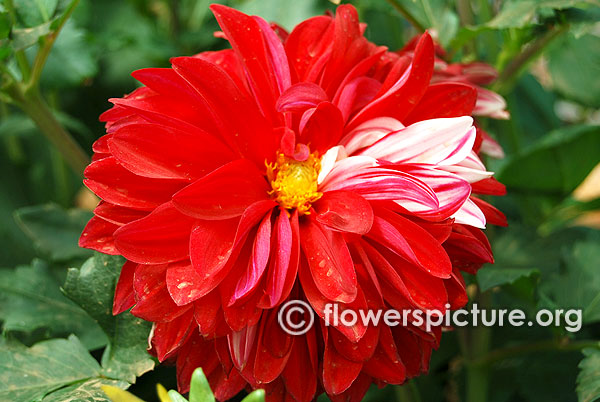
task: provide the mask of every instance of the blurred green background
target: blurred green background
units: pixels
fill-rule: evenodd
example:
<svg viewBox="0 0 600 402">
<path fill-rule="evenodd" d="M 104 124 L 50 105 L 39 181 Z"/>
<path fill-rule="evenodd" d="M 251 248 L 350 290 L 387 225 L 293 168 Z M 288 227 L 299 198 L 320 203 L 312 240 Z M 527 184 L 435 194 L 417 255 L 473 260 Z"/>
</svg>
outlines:
<svg viewBox="0 0 600 402">
<path fill-rule="evenodd" d="M 541 308 L 582 308 L 584 327 L 576 334 L 559 327 L 507 328 L 467 328 L 446 333 L 439 351 L 433 353 L 431 373 L 402 386 L 368 391 L 367 400 L 372 401 L 592 401 L 600 398 L 600 173 L 600 3 L 596 1 L 552 0 L 388 0 L 352 0 L 367 27 L 367 38 L 396 50 L 423 28 L 431 29 L 448 52 L 448 62 L 486 61 L 500 70 L 499 80 L 491 86 L 506 98 L 512 119 L 505 121 L 481 120 L 481 124 L 504 148 L 506 158 L 485 161 L 508 188 L 508 195 L 490 200 L 508 216 L 509 228 L 487 228 L 497 261 L 468 279 L 470 296 L 481 306 L 522 308 L 532 315 Z M 36 342 L 76 334 L 94 357 L 101 358 L 103 345 L 116 346 L 86 314 L 92 315 L 63 296 L 59 289 L 65 280 L 66 268 L 79 265 L 92 254 L 75 244 L 96 200 L 81 186 L 81 175 L 73 170 L 15 99 L 15 88 L 27 81 L 22 65 L 34 66 L 41 49 L 45 49 L 73 2 L 61 0 L 4 0 L 0 5 L 0 217 L 0 318 L 6 355 Z M 212 36 L 218 28 L 204 0 L 82 0 L 61 29 L 33 90 L 81 148 L 91 155 L 91 143 L 104 133 L 97 116 L 110 106 L 106 99 L 130 93 L 137 85 L 129 73 L 139 68 L 168 66 L 170 57 L 223 48 L 227 43 Z M 225 2 L 247 13 L 259 15 L 288 29 L 307 18 L 336 8 L 326 0 L 239 0 Z M 174 369 L 163 366 L 139 378 L 131 390 L 147 400 L 154 398 L 154 384 L 159 381 L 174 388 Z M 11 368 L 0 363 L 0 380 Z M 0 395 L 7 390 L 8 385 L 0 385 Z"/>
</svg>

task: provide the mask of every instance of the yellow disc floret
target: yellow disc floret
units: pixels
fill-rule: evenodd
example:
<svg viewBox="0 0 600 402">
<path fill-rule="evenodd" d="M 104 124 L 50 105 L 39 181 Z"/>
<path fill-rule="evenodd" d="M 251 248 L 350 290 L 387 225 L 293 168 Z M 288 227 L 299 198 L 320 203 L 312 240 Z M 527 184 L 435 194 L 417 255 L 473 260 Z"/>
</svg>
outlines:
<svg viewBox="0 0 600 402">
<path fill-rule="evenodd" d="M 311 204 L 321 198 L 322 194 L 317 191 L 318 186 L 317 181 L 321 166 L 319 157 L 313 153 L 304 161 L 298 161 L 279 153 L 275 163 L 267 164 L 267 177 L 271 184 L 272 189 L 270 194 L 280 206 L 286 209 L 297 209 L 299 215 L 308 214 L 311 208 Z"/>
</svg>

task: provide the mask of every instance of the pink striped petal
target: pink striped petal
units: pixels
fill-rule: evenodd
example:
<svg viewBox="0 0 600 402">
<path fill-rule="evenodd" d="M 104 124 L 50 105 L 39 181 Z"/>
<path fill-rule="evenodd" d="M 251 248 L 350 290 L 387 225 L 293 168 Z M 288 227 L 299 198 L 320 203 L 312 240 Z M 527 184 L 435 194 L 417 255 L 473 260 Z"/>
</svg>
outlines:
<svg viewBox="0 0 600 402">
<path fill-rule="evenodd" d="M 425 219 L 442 220 L 448 218 L 460 208 L 468 198 L 471 192 L 471 187 L 469 183 L 458 176 L 451 173 L 436 169 L 430 165 L 399 165 L 397 168 L 417 178 L 429 186 L 435 194 L 439 202 L 439 207 L 436 209 L 424 209 L 422 204 L 413 203 L 402 201 L 396 201 L 399 205 L 420 217 Z"/>
<path fill-rule="evenodd" d="M 345 136 L 340 142 L 346 148 L 346 152 L 350 155 L 363 148 L 370 146 L 390 133 L 396 131 L 403 129 L 404 125 L 397 120 L 391 117 L 380 117 L 368 121 L 362 124 Z"/>
<path fill-rule="evenodd" d="M 467 225 L 482 229 L 485 229 L 486 221 L 485 216 L 481 210 L 474 202 L 468 199 L 457 212 L 452 215 L 453 219 L 454 217 L 456 223 L 464 224 Z"/>
<path fill-rule="evenodd" d="M 454 118 L 433 119 L 416 123 L 401 130 L 391 133 L 360 153 L 362 155 L 370 156 L 379 160 L 385 160 L 393 163 L 404 162 L 411 163 L 452 164 L 464 159 L 472 149 L 475 138 L 475 131 L 472 127 L 473 119 L 468 116 Z"/>
</svg>

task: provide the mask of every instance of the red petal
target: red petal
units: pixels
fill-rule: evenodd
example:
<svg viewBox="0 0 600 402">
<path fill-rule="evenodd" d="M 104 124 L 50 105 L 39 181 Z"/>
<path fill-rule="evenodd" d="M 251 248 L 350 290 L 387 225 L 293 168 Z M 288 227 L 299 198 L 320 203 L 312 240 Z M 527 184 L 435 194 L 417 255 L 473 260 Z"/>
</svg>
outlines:
<svg viewBox="0 0 600 402">
<path fill-rule="evenodd" d="M 308 262 L 312 276 L 319 290 L 324 296 L 332 301 L 339 301 L 343 303 L 351 303 L 357 296 L 357 281 L 352 260 L 345 241 L 341 233 L 330 231 L 311 219 L 308 219 L 300 225 L 301 245 Z"/>
<path fill-rule="evenodd" d="M 91 163 L 86 169 L 84 173 L 87 179 L 83 183 L 102 199 L 113 204 L 140 210 L 151 210 L 170 200 L 172 195 L 186 184 L 182 181 L 146 178 L 135 175 L 121 166 L 114 157 L 109 157 Z"/>
<path fill-rule="evenodd" d="M 197 58 L 185 57 L 171 59 L 174 70 L 194 87 L 211 110 L 217 126 L 225 142 L 241 157 L 247 157 L 259 165 L 264 164 L 265 160 L 274 157 L 278 145 L 275 137 L 270 135 L 271 127 L 258 109 L 254 101 L 241 91 L 225 71 L 213 64 Z"/>
<path fill-rule="evenodd" d="M 271 308 L 277 305 L 287 298 L 295 282 L 298 270 L 299 257 L 300 253 L 300 241 L 297 210 L 289 219 L 286 212 L 281 211 L 275 223 L 275 229 L 272 248 L 278 250 L 271 259 L 265 292 L 265 296 L 261 302 L 261 307 L 266 308 Z"/>
<path fill-rule="evenodd" d="M 115 315 L 122 313 L 132 307 L 135 303 L 134 287 L 133 286 L 134 274 L 137 264 L 130 261 L 127 261 L 122 267 L 115 291 L 112 313 Z"/>
<path fill-rule="evenodd" d="M 155 323 L 152 335 L 151 342 L 156 352 L 157 358 L 161 362 L 168 358 L 181 347 L 189 331 L 196 329 L 193 325 L 193 309 L 189 309 L 187 312 L 169 322 L 161 322 Z"/>
<path fill-rule="evenodd" d="M 120 227 L 101 218 L 95 216 L 90 219 L 82 233 L 78 243 L 80 247 L 92 249 L 105 254 L 114 255 L 118 255 L 119 253 L 115 246 L 114 231 Z"/>
<path fill-rule="evenodd" d="M 373 221 L 373 211 L 369 202 L 359 195 L 352 192 L 344 191 L 332 191 L 324 193 L 324 195 L 313 205 L 317 213 L 315 217 L 318 222 L 332 229 L 347 232 L 362 234 L 366 234 L 371 228 Z"/>
<path fill-rule="evenodd" d="M 306 111 L 302 117 L 300 125 L 300 135 L 299 140 L 303 143 L 310 144 L 311 150 L 323 154 L 330 148 L 338 143 L 342 135 L 344 122 L 341 112 L 336 106 L 329 102 L 320 102 L 317 107 Z"/>
<path fill-rule="evenodd" d="M 134 272 L 134 285 L 136 300 L 136 304 L 131 311 L 132 314 L 148 321 L 157 322 L 161 322 L 170 321 L 179 316 L 189 309 L 176 306 L 168 293 L 165 281 L 167 265 L 145 265 L 139 264 Z"/>
<path fill-rule="evenodd" d="M 340 354 L 333 345 L 333 340 L 325 336 L 326 343 L 323 358 L 323 387 L 328 394 L 336 395 L 341 393 L 349 388 L 360 373 L 363 365 L 362 363 L 349 360 Z"/>
<path fill-rule="evenodd" d="M 134 124 L 122 128 L 115 133 L 109 143 L 111 152 L 123 166 L 132 172 L 141 176 L 153 178 L 166 178 L 191 180 L 199 178 L 217 168 L 234 159 L 234 153 L 219 140 L 199 129 L 191 131 L 185 131 L 154 124 Z"/>
<path fill-rule="evenodd" d="M 120 253 L 128 259 L 141 264 L 156 264 L 167 263 L 187 259 L 189 252 L 189 241 L 193 220 L 177 211 L 170 202 L 160 206 L 149 215 L 143 218 L 120 227 L 115 233 L 115 244 Z"/>
<path fill-rule="evenodd" d="M 479 207 L 484 214 L 486 218 L 486 222 L 496 225 L 505 227 L 508 226 L 507 220 L 505 215 L 499 210 L 492 205 L 480 199 L 475 197 L 469 198 Z"/>
<path fill-rule="evenodd" d="M 121 226 L 125 224 L 141 218 L 149 214 L 145 211 L 135 210 L 130 208 L 122 207 L 102 201 L 94 210 L 95 215 L 107 221 L 116 225 Z"/>
<path fill-rule="evenodd" d="M 444 278 L 448 278 L 452 271 L 452 266 L 448 257 L 445 251 L 437 240 L 426 231 L 413 222 L 400 215 L 385 209 L 378 209 L 377 214 L 391 223 L 406 241 L 410 247 L 410 251 L 406 250 L 403 255 L 399 253 L 402 249 L 393 250 L 408 261 L 414 264 L 435 277 Z"/>
<path fill-rule="evenodd" d="M 460 83 L 437 83 L 428 87 L 423 97 L 412 112 L 406 117 L 403 123 L 409 125 L 419 121 L 437 118 L 455 117 L 471 115 L 477 99 L 477 90 L 471 85 Z"/>
<path fill-rule="evenodd" d="M 284 92 L 281 95 L 277 101 L 276 107 L 279 112 L 302 112 L 309 108 L 314 108 L 320 103 L 328 100 L 327 95 L 321 87 L 313 83 L 307 82 L 300 82 L 290 87 Z"/>
<path fill-rule="evenodd" d="M 373 118 L 381 116 L 389 116 L 401 121 L 413 110 L 417 102 L 421 99 L 427 88 L 433 73 L 434 57 L 433 41 L 428 33 L 424 33 L 421 37 L 417 46 L 410 69 L 384 94 L 374 100 L 353 118 L 346 128 L 347 133 L 362 123 Z"/>
<path fill-rule="evenodd" d="M 243 276 L 238 281 L 233 298 L 230 303 L 234 303 L 237 300 L 242 298 L 255 289 L 259 281 L 261 280 L 267 264 L 271 250 L 270 251 L 271 239 L 271 221 L 272 211 L 269 211 L 260 224 L 254 241 L 251 258 L 247 269 Z"/>
<path fill-rule="evenodd" d="M 183 261 L 185 262 L 171 264 L 168 266 L 166 276 L 166 285 L 170 295 L 174 301 L 179 307 L 190 303 L 202 297 L 203 283 L 205 279 L 201 277 L 189 261 Z"/>
<path fill-rule="evenodd" d="M 269 32 L 263 32 L 257 21 L 253 18 L 234 9 L 213 3 L 210 8 L 226 36 L 245 68 L 249 84 L 258 101 L 263 113 L 270 118 L 272 122 L 277 121 L 274 106 L 279 93 L 276 77 L 277 75 L 268 59 L 267 45 L 265 41 L 265 35 Z M 279 50 L 276 46 L 269 47 L 270 52 Z M 266 28 L 274 35 L 268 24 Z M 289 84 L 289 69 L 286 76 Z M 287 68 L 287 59 L 284 64 Z"/>
<path fill-rule="evenodd" d="M 261 200 L 268 200 L 269 185 L 262 174 L 253 163 L 245 159 L 240 159 L 223 166 L 186 187 L 173 196 L 173 204 L 185 214 L 199 219 L 218 220 L 227 219 L 239 216 L 252 204 Z"/>
<path fill-rule="evenodd" d="M 256 202 L 246 210 L 240 219 L 233 219 L 222 221 L 198 221 L 193 229 L 190 240 L 190 255 L 192 263 L 197 272 L 203 279 L 200 295 L 205 295 L 217 286 L 227 274 L 231 268 L 231 264 L 224 270 L 234 250 L 238 252 L 240 247 L 246 239 L 249 232 L 264 216 L 275 204 L 272 200 Z"/>
</svg>

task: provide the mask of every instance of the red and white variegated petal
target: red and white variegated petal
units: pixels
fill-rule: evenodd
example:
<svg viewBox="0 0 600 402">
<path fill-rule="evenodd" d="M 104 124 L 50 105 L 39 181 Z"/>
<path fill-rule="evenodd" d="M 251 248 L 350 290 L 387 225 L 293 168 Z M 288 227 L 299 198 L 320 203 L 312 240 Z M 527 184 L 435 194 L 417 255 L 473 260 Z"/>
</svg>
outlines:
<svg viewBox="0 0 600 402">
<path fill-rule="evenodd" d="M 400 130 L 391 133 L 369 147 L 359 152 L 359 154 L 394 163 L 424 163 L 450 165 L 459 162 L 469 154 L 473 146 L 476 133 L 472 125 L 474 120 L 468 116 L 454 118 L 433 119 L 419 122 Z"/>
<path fill-rule="evenodd" d="M 396 131 L 403 129 L 404 125 L 397 120 L 391 117 L 377 117 L 362 124 L 342 138 L 340 144 L 344 145 L 348 154 L 352 154 L 361 149 L 372 145 L 390 133 Z"/>
<path fill-rule="evenodd" d="M 479 207 L 472 201 L 469 198 L 458 211 L 451 216 L 454 218 L 456 223 L 458 223 L 473 226 L 481 229 L 485 229 L 486 221 L 485 216 Z"/>
</svg>

